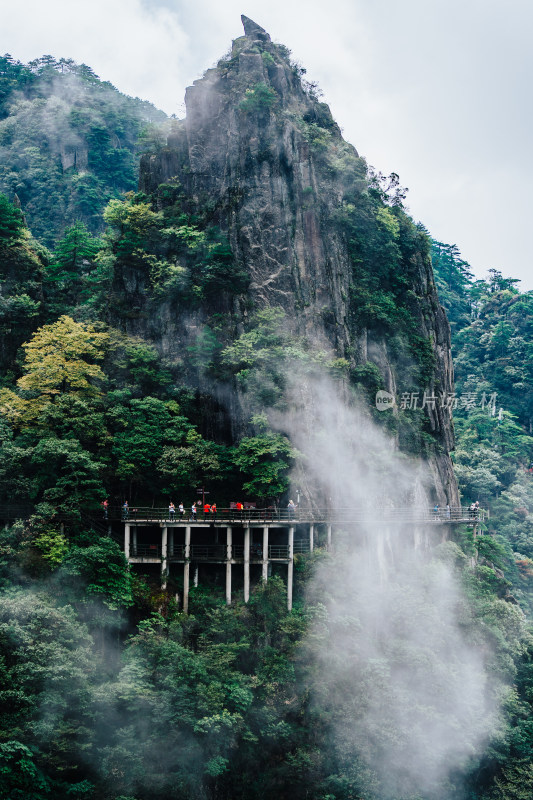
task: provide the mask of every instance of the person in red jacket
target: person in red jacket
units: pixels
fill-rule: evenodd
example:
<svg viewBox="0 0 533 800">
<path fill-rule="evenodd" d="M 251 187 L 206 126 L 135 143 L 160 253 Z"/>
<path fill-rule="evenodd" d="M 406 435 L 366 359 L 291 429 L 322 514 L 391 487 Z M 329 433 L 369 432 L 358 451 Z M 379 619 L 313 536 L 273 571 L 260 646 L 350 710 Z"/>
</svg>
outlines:
<svg viewBox="0 0 533 800">
<path fill-rule="evenodd" d="M 207 503 L 205 503 L 203 508 L 204 516 L 204 520 L 207 519 L 208 515 L 210 512 L 211 508 L 209 504 Z"/>
</svg>

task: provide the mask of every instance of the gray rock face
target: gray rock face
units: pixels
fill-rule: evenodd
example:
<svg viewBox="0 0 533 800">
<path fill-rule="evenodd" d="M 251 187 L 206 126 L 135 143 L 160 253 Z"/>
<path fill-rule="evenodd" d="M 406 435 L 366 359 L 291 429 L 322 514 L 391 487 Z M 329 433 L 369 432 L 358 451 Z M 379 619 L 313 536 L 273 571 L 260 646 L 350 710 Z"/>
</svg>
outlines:
<svg viewBox="0 0 533 800">
<path fill-rule="evenodd" d="M 412 366 L 400 363 L 383 335 L 353 323 L 354 267 L 346 236 L 335 221 L 344 204 L 347 190 L 353 195 L 366 189 L 365 166 L 354 147 L 344 141 L 327 105 L 318 101 L 312 88 L 303 84 L 301 70 L 290 63 L 285 49 L 272 43 L 268 34 L 248 17 L 242 17 L 246 35 L 234 41 L 231 56 L 187 89 L 185 99 L 187 113 L 184 126 L 176 131 L 160 154 L 142 157 L 140 189 L 150 195 L 163 182 L 178 178 L 189 200 L 201 207 L 207 200 L 215 210 L 218 225 L 227 233 L 235 261 L 250 273 L 250 292 L 243 306 L 282 306 L 296 335 L 306 337 L 354 366 L 370 361 L 378 366 L 387 389 L 395 393 L 399 374 Z M 438 301 L 429 256 L 416 248 L 408 258 L 410 307 L 420 337 L 432 341 L 436 367 L 427 387 L 428 397 L 454 391 L 448 321 Z M 441 503 L 459 504 L 449 453 L 453 446 L 453 428 L 449 411 L 437 403 L 427 408 L 429 426 L 436 443 L 428 458 L 435 482 L 435 498 Z M 159 335 L 162 350 L 173 350 L 169 337 L 184 340 L 186 325 L 173 324 L 165 311 L 167 324 Z M 203 313 L 197 312 L 194 325 Z"/>
<path fill-rule="evenodd" d="M 263 41 L 270 41 L 270 37 L 268 33 L 260 26 L 252 20 L 245 15 L 241 15 L 241 20 L 245 31 L 245 35 L 253 39 L 259 39 Z"/>
</svg>

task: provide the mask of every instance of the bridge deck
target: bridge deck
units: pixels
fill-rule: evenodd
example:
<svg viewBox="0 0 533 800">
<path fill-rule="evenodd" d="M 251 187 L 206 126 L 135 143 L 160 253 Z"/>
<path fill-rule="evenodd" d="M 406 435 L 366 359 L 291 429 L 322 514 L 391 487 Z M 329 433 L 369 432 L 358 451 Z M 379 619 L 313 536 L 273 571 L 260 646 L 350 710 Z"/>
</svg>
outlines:
<svg viewBox="0 0 533 800">
<path fill-rule="evenodd" d="M 287 571 L 287 606 L 292 609 L 294 557 L 300 553 L 310 553 L 317 547 L 332 548 L 332 528 L 360 530 L 365 535 L 366 524 L 370 535 L 376 527 L 431 525 L 445 526 L 462 523 L 471 525 L 475 537 L 478 522 L 486 517 L 483 510 L 472 511 L 468 508 L 422 509 L 337 509 L 319 510 L 297 509 L 293 511 L 276 509 L 220 509 L 217 516 L 201 512 L 200 519 L 184 514 L 169 514 L 169 509 L 138 508 L 120 511 L 124 530 L 124 552 L 130 564 L 143 565 L 159 565 L 163 589 L 167 587 L 167 581 L 176 575 L 177 565 L 183 573 L 183 610 L 187 614 L 191 564 L 194 570 L 194 581 L 197 586 L 200 572 L 212 564 L 225 570 L 226 602 L 232 603 L 232 571 L 235 566 L 243 571 L 243 590 L 245 603 L 250 597 L 250 581 L 260 567 L 261 579 L 267 581 L 272 569 L 285 564 Z M 109 528 L 117 510 L 107 510 Z"/>
<path fill-rule="evenodd" d="M 347 508 L 325 509 L 311 509 L 297 508 L 292 514 L 286 509 L 273 508 L 240 510 L 220 508 L 215 516 L 211 514 L 204 515 L 203 511 L 199 510 L 195 519 L 191 518 L 189 509 L 182 517 L 177 510 L 170 518 L 168 507 L 158 508 L 135 506 L 126 512 L 120 507 L 109 507 L 106 515 L 100 514 L 100 522 L 122 521 L 140 525 L 149 525 L 153 524 L 206 526 L 214 523 L 218 525 L 264 525 L 285 527 L 289 524 L 343 524 L 357 522 L 363 524 L 377 521 L 385 524 L 422 523 L 434 523 L 453 524 L 483 522 L 488 518 L 488 512 L 480 507 L 474 515 L 468 507 L 454 507 L 445 509 L 379 508 L 369 510 Z M 27 519 L 35 512 L 31 506 L 0 506 L 0 520 L 9 521 L 20 519 Z M 97 515 L 94 511 L 82 509 L 84 518 L 87 511 L 87 519 L 96 519 Z M 66 516 L 58 512 L 57 518 L 60 522 Z"/>
<path fill-rule="evenodd" d="M 188 511 L 182 516 L 177 512 L 170 516 L 168 508 L 157 508 L 135 507 L 125 512 L 121 509 L 120 516 L 123 521 L 138 525 L 150 525 L 155 523 L 167 525 L 192 525 L 200 527 L 215 524 L 220 526 L 234 524 L 247 526 L 254 525 L 267 525 L 271 527 L 285 527 L 290 524 L 346 524 L 350 523 L 371 524 L 377 522 L 385 524 L 455 524 L 481 522 L 485 521 L 487 514 L 483 508 L 473 512 L 467 507 L 457 507 L 437 510 L 406 508 L 365 510 L 345 508 L 322 510 L 297 509 L 292 513 L 284 509 L 249 509 L 241 511 L 230 509 L 220 509 L 216 515 L 205 514 L 200 510 L 194 518 Z M 108 519 L 117 519 L 117 509 L 108 512 Z"/>
</svg>

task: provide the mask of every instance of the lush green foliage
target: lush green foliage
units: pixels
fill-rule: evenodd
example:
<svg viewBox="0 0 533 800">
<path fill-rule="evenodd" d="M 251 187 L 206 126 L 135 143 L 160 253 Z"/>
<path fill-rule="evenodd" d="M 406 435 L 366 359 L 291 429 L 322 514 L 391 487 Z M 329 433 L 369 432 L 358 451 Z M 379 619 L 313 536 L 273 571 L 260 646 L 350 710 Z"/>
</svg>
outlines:
<svg viewBox="0 0 533 800">
<path fill-rule="evenodd" d="M 269 87 L 263 82 L 256 84 L 254 87 L 246 89 L 244 98 L 239 105 L 240 110 L 246 113 L 252 113 L 270 109 L 276 102 L 277 98 L 276 93 L 273 89 Z"/>
<path fill-rule="evenodd" d="M 162 496 L 189 503 L 206 483 L 219 507 L 234 498 L 286 502 L 290 469 L 299 457 L 285 435 L 270 429 L 266 409 L 285 410 L 291 369 L 308 377 L 317 367 L 370 400 L 383 385 L 383 371 L 372 361 L 361 364 L 321 351 L 306 337 L 296 338 L 282 308 L 255 309 L 248 295 L 249 271 L 234 258 L 221 216 L 208 197 L 191 198 L 175 179 L 148 196 L 135 192 L 137 141 L 160 148 L 158 133 L 141 127 L 159 116 L 149 105 L 123 97 L 84 66 L 46 56 L 25 67 L 7 56 L 0 61 L 0 188 L 19 199 L 34 232 L 55 249 L 51 253 L 32 239 L 19 208 L 0 194 L 0 412 L 0 503 L 29 503 L 37 513 L 0 533 L 0 796 L 12 799 L 159 800 L 248 800 L 290 797 L 294 800 L 384 800 L 388 789 L 365 759 L 369 745 L 358 732 L 344 740 L 332 732 L 355 727 L 368 696 L 378 693 L 386 706 L 388 676 L 397 670 L 416 679 L 434 664 L 428 642 L 406 651 L 400 630 L 391 632 L 387 664 L 364 658 L 363 628 L 355 613 L 327 616 L 330 588 L 313 583 L 313 594 L 300 585 L 328 553 L 296 558 L 296 608 L 287 614 L 284 583 L 276 576 L 256 586 L 249 604 L 222 605 L 216 585 L 191 590 L 191 616 L 179 614 L 173 592 L 132 574 L 118 545 L 94 516 L 104 496 L 113 503 L 160 504 Z M 433 243 L 437 285 L 452 322 L 459 392 L 498 393 L 496 415 L 486 407 L 456 409 L 457 470 L 465 500 L 479 499 L 494 512 L 490 524 L 475 543 L 467 530 L 460 544 L 446 543 L 433 554 L 454 564 L 465 590 L 460 616 L 465 635 L 486 657 L 496 693 L 507 698 L 499 730 L 480 761 L 471 761 L 444 791 L 451 800 L 462 800 L 460 782 L 466 779 L 470 800 L 524 800 L 532 794 L 531 718 L 532 664 L 518 605 L 530 612 L 533 571 L 531 393 L 531 298 L 494 270 L 487 282 L 474 281 L 456 247 Z M 425 290 L 416 278 L 425 270 L 431 283 L 429 235 L 406 215 L 398 176 L 374 174 L 341 138 L 326 106 L 317 102 L 314 113 L 296 121 L 318 172 L 336 176 L 343 191 L 332 226 L 345 242 L 351 259 L 350 330 L 384 341 L 401 368 L 398 389 L 426 388 L 434 378 L 433 342 L 423 334 Z M 170 319 L 184 320 L 184 347 L 167 362 L 153 344 L 138 337 L 138 322 Z M 357 683 L 338 686 L 322 659 L 337 657 L 327 641 L 340 631 L 349 638 L 359 670 Z M 433 444 L 422 413 L 393 423 L 401 448 L 418 454 Z M 239 106 L 242 118 L 269 113 L 277 105 L 277 94 L 261 83 L 247 90 Z M 245 422 L 236 434 L 214 398 L 214 381 L 220 391 L 238 392 Z M 385 720 L 374 729 L 373 747 L 401 752 L 401 732 Z M 271 70 L 284 52 L 275 45 L 262 61 Z M 423 614 L 424 598 L 400 597 Z M 352 701 L 333 704 L 334 691 Z M 337 324 L 323 308 L 324 324 Z"/>
<path fill-rule="evenodd" d="M 100 81 L 90 68 L 66 59 L 56 60 L 48 55 L 24 65 L 6 55 L 0 59 L 0 190 L 12 198 L 17 195 L 34 234 L 49 246 L 53 245 L 68 226 L 82 220 L 93 233 L 102 229 L 102 211 L 109 199 L 137 186 L 137 155 L 146 130 L 153 122 L 165 122 L 166 116 L 148 103 L 122 95 L 110 83 Z"/>
<path fill-rule="evenodd" d="M 533 417 L 533 371 L 532 348 L 533 292 L 520 293 L 516 287 L 517 280 L 504 278 L 498 270 L 490 270 L 487 281 L 473 280 L 468 264 L 462 259 L 457 247 L 434 242 L 433 255 L 437 283 L 451 321 L 458 408 L 454 412 L 457 446 L 455 454 L 456 471 L 465 502 L 478 500 L 492 511 L 488 529 L 499 545 L 499 555 L 486 553 L 502 567 L 511 583 L 513 592 L 526 609 L 532 607 L 531 593 L 533 573 L 533 459 L 533 440 L 531 424 Z"/>
<path fill-rule="evenodd" d="M 246 437 L 241 440 L 235 452 L 235 462 L 242 472 L 248 475 L 248 480 L 242 485 L 244 490 L 254 496 L 261 498 L 275 498 L 285 493 L 289 489 L 288 471 L 292 461 L 297 454 L 285 436 L 268 431 L 260 433 L 254 437 Z M 266 416 L 261 419 L 259 427 L 263 429 L 267 427 Z"/>
<path fill-rule="evenodd" d="M 291 614 L 287 614 L 284 583 L 275 576 L 255 590 L 248 605 L 225 606 L 207 591 L 193 590 L 191 615 L 184 617 L 168 604 L 164 613 L 147 614 L 123 646 L 121 661 L 116 634 L 121 624 L 118 611 L 132 604 L 132 587 L 138 605 L 146 602 L 147 585 L 133 587 L 123 556 L 112 540 L 83 536 L 72 544 L 55 577 L 54 592 L 28 590 L 28 569 L 35 573 L 42 534 L 18 528 L 0 533 L 0 571 L 27 587 L 11 586 L 0 597 L 1 690 L 0 695 L 0 783 L 5 797 L 83 797 L 99 800 L 124 796 L 141 799 L 229 798 L 332 797 L 342 800 L 383 797 L 382 778 L 367 762 L 368 741 L 357 738 L 357 727 L 346 737 L 336 735 L 365 709 L 364 695 L 387 692 L 386 670 L 415 662 L 409 669 L 437 669 L 422 641 L 416 651 L 405 652 L 401 629 L 388 642 L 389 666 L 365 660 L 369 642 L 356 646 L 363 629 L 351 608 L 326 611 L 328 588 L 319 582 Z M 515 607 L 500 599 L 491 587 L 498 576 L 489 567 L 470 567 L 471 538 L 465 542 L 466 552 L 449 543 L 436 552 L 432 571 L 440 559 L 457 563 L 469 600 L 463 615 L 464 633 L 489 654 L 494 691 L 504 691 L 509 678 L 517 683 L 507 702 L 507 727 L 497 736 L 481 762 L 472 762 L 466 770 L 472 798 L 515 800 L 518 775 L 524 788 L 531 752 L 527 708 L 532 676 L 530 657 L 526 657 L 516 674 L 514 663 L 523 651 L 522 620 Z M 357 684 L 338 687 L 339 664 L 327 664 L 329 636 L 336 636 L 349 634 L 361 660 Z M 391 748 L 391 731 L 385 715 L 373 731 L 374 747 Z M 458 776 L 447 788 L 450 800 L 462 797 Z M 357 704 L 330 702 L 339 689 Z M 399 595 L 398 601 L 423 604 L 423 599 Z M 30 561 L 27 550 L 34 547 L 37 554 Z M 318 553 L 318 564 L 327 556 Z"/>
</svg>

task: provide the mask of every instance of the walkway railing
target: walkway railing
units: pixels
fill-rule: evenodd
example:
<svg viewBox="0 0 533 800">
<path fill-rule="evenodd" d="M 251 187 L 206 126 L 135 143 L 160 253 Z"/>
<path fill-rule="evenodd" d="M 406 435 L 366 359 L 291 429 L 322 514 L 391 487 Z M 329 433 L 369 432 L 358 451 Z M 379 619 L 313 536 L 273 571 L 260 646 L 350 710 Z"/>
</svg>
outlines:
<svg viewBox="0 0 533 800">
<path fill-rule="evenodd" d="M 191 544 L 189 548 L 189 560 L 225 561 L 227 557 L 227 546 L 221 544 L 205 545 Z M 130 548 L 130 558 L 139 558 L 162 559 L 162 550 L 161 545 L 140 543 Z M 268 558 L 288 560 L 289 556 L 289 545 L 276 545 L 268 546 Z M 181 544 L 168 548 L 168 559 L 185 560 L 186 546 Z M 263 557 L 262 546 L 253 544 L 250 549 L 250 562 L 261 561 Z M 309 540 L 296 540 L 294 544 L 294 553 L 301 553 L 310 552 Z M 231 556 L 233 560 L 244 560 L 244 545 L 233 545 L 231 549 Z"/>
<path fill-rule="evenodd" d="M 130 557 L 156 558 L 160 558 L 162 554 L 162 550 L 161 545 L 139 543 L 131 548 L 130 553 Z"/>
<path fill-rule="evenodd" d="M 451 523 L 484 521 L 487 517 L 487 510 L 479 508 L 475 512 L 467 506 L 435 509 L 399 508 L 389 508 L 377 507 L 373 509 L 338 508 L 328 509 L 314 509 L 296 508 L 293 512 L 287 509 L 273 508 L 237 510 L 233 509 L 219 509 L 216 515 L 199 513 L 193 518 L 188 513 L 182 516 L 178 513 L 170 516 L 167 508 L 134 507 L 127 510 L 113 508 L 108 510 L 107 520 L 121 519 L 130 523 L 171 523 L 185 525 L 197 523 L 205 524 L 284 523 L 331 523 L 335 524 L 356 522 L 365 523 L 381 522 L 385 524 L 418 523 Z"/>
<path fill-rule="evenodd" d="M 97 526 L 99 521 L 104 534 L 106 523 L 120 520 L 132 523 L 178 523 L 183 525 L 198 523 L 236 524 L 301 523 L 329 523 L 370 522 L 399 523 L 408 522 L 419 523 L 430 522 L 451 523 L 485 521 L 488 517 L 488 512 L 481 508 L 474 512 L 468 507 L 453 507 L 449 509 L 384 508 L 364 509 L 343 508 L 315 509 L 297 508 L 293 511 L 283 508 L 244 509 L 220 508 L 215 515 L 198 512 L 194 518 L 187 512 L 181 516 L 178 511 L 170 517 L 168 508 L 157 508 L 137 506 L 125 510 L 121 507 L 109 507 L 106 513 L 92 510 L 86 516 L 82 508 L 82 520 L 86 519 L 88 525 Z M 35 510 L 28 506 L 0 506 L 0 520 L 9 521 L 29 518 Z M 58 520 L 66 519 L 65 515 L 58 514 Z"/>
</svg>

